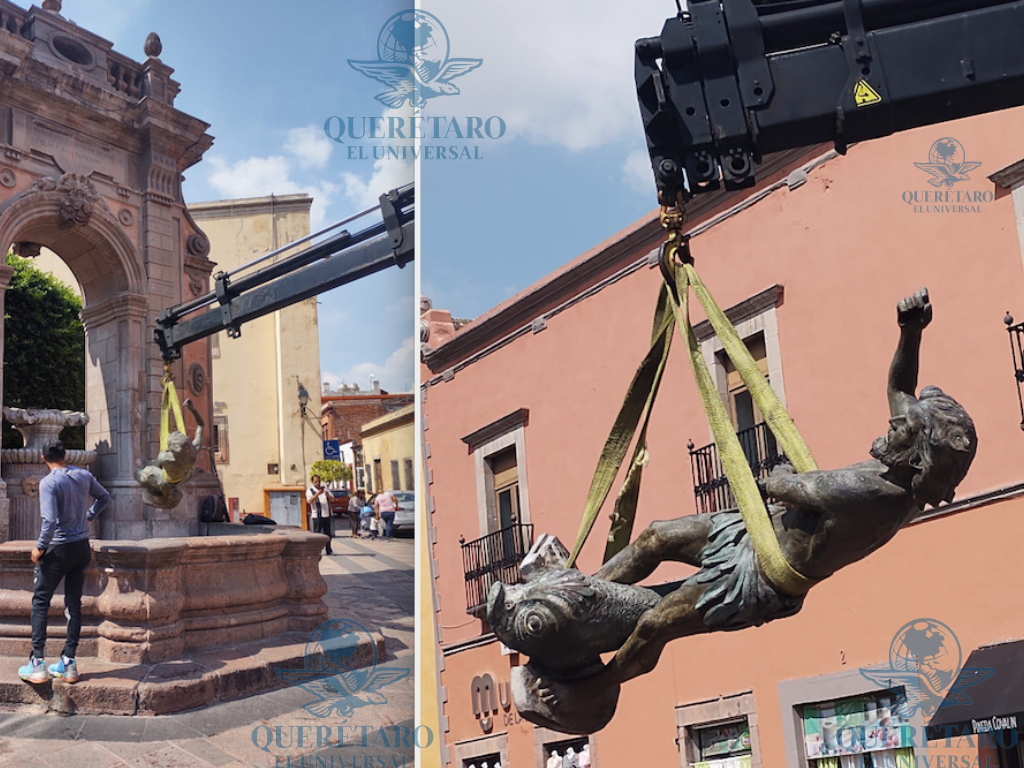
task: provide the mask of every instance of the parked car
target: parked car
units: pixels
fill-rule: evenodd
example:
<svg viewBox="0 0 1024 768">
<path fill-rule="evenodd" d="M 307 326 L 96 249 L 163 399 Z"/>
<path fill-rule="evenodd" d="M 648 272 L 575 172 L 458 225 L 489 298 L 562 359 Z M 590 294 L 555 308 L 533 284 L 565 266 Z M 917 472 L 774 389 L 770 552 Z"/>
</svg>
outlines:
<svg viewBox="0 0 1024 768">
<path fill-rule="evenodd" d="M 398 504 L 393 525 L 393 530 L 414 530 L 415 526 L 416 510 L 415 493 L 410 491 L 394 491 L 393 494 Z"/>
<path fill-rule="evenodd" d="M 332 497 L 330 504 L 332 515 L 335 517 L 347 517 L 348 511 L 349 493 L 348 489 L 330 489 Z"/>
</svg>

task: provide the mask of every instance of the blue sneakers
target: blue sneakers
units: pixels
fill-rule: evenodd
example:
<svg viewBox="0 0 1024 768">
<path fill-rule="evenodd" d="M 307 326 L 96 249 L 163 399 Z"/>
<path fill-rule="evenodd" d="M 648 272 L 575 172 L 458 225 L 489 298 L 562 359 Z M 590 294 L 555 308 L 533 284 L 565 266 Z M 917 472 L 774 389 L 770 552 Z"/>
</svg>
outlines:
<svg viewBox="0 0 1024 768">
<path fill-rule="evenodd" d="M 61 679 L 70 684 L 77 682 L 79 678 L 76 661 L 75 659 L 62 655 L 58 662 L 49 666 L 48 671 L 54 678 Z"/>
<path fill-rule="evenodd" d="M 51 678 L 43 659 L 32 657 L 27 664 L 19 668 L 19 676 L 23 681 L 34 684 L 40 684 L 48 682 Z"/>
</svg>

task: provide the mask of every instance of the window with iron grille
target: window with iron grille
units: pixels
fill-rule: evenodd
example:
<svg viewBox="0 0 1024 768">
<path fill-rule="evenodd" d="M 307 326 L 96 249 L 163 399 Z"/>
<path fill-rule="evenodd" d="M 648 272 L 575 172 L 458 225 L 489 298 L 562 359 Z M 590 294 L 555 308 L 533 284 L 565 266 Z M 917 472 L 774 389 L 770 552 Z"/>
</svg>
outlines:
<svg viewBox="0 0 1024 768">
<path fill-rule="evenodd" d="M 391 488 L 395 490 L 401 489 L 401 484 L 399 472 L 399 462 L 396 460 L 391 460 L 390 464 L 392 485 L 391 483 Z"/>
<path fill-rule="evenodd" d="M 228 439 L 228 425 L 226 416 L 215 416 L 213 420 L 211 440 L 211 448 L 215 462 L 225 464 L 229 462 Z"/>
<path fill-rule="evenodd" d="M 415 491 L 413 468 L 413 460 L 407 457 L 404 461 L 404 469 L 405 481 L 404 490 Z"/>
<path fill-rule="evenodd" d="M 713 357 L 715 364 L 715 376 L 742 449 L 755 478 L 767 477 L 773 468 L 784 461 L 774 437 L 731 360 L 721 349 L 716 349 Z M 697 512 L 711 513 L 735 507 L 736 503 L 726 477 L 717 448 L 713 442 L 696 449 L 692 442 L 688 445 L 690 456 Z M 765 327 L 772 324 L 748 322 L 747 331 L 760 325 L 760 330 L 754 330 L 744 337 L 744 342 L 763 375 L 769 379 L 772 366 L 769 356 L 777 344 L 768 345 Z M 711 337 L 704 342 L 718 346 L 717 339 Z"/>
</svg>

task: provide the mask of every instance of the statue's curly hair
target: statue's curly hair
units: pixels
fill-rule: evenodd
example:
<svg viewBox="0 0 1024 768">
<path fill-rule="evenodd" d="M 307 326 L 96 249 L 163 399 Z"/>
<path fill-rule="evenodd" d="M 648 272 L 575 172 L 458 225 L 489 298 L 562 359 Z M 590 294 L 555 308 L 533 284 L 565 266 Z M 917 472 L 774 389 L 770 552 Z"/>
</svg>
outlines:
<svg viewBox="0 0 1024 768">
<path fill-rule="evenodd" d="M 927 504 L 934 506 L 953 499 L 956 488 L 966 475 L 977 451 L 977 435 L 972 419 L 958 402 L 935 386 L 927 386 L 921 392 L 918 402 L 911 408 L 908 419 L 917 423 L 918 438 L 910 448 L 897 457 L 888 457 L 916 470 L 911 482 L 911 490 L 918 505 L 922 508 Z"/>
</svg>

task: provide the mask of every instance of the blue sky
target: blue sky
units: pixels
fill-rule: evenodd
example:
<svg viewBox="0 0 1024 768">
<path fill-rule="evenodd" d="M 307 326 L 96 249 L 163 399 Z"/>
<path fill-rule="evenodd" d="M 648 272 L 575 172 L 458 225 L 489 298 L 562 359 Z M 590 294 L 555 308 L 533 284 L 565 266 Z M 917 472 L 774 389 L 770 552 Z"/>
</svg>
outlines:
<svg viewBox="0 0 1024 768">
<path fill-rule="evenodd" d="M 116 0 L 65 0 L 62 15 L 113 42 L 116 50 L 141 62 L 147 33 L 156 31 L 163 41 L 162 61 L 175 69 L 174 78 L 183 85 L 175 106 L 209 123 L 216 142 L 200 164 L 187 172 L 184 193 L 188 202 L 304 192 L 314 195 L 313 229 L 375 204 L 378 194 L 413 179 L 411 163 L 348 160 L 342 147 L 326 138 L 322 124 L 331 115 L 381 115 L 382 107 L 372 98 L 381 88 L 346 65 L 346 58 L 376 59 L 376 40 L 383 22 L 409 3 L 312 0 L 286 4 L 264 0 Z M 342 381 L 369 388 L 371 375 L 389 391 L 411 391 L 416 363 L 414 332 L 415 283 L 413 264 L 401 270 L 394 268 L 320 296 L 321 379 L 336 385 Z"/>
<path fill-rule="evenodd" d="M 677 12 L 673 0 L 647 0 L 631 3 L 607 0 L 521 0 L 515 3 L 471 0 L 422 0 L 421 8 L 436 15 L 446 27 L 451 43 L 451 57 L 482 57 L 484 65 L 454 80 L 462 94 L 431 99 L 424 111 L 428 114 L 490 117 L 501 115 L 508 126 L 504 138 L 481 142 L 481 161 L 424 161 L 421 171 L 421 246 L 422 291 L 437 308 L 449 309 L 455 317 L 476 317 L 656 208 L 656 197 L 633 85 L 633 44 L 636 39 L 659 34 L 666 18 Z"/>
</svg>

